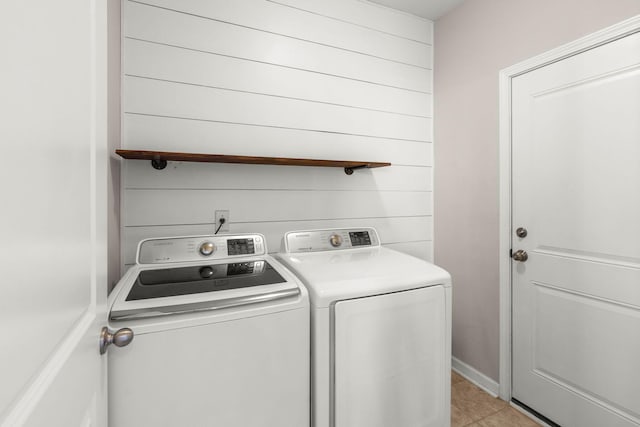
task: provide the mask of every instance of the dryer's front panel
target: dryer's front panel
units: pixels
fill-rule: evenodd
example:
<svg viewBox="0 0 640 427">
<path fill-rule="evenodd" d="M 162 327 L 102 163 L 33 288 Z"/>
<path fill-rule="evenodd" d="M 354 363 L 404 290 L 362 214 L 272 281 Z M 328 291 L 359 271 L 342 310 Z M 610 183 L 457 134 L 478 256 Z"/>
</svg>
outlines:
<svg viewBox="0 0 640 427">
<path fill-rule="evenodd" d="M 335 427 L 440 427 L 449 425 L 447 386 L 450 378 L 448 367 L 445 290 L 441 285 L 363 298 L 340 301 L 334 305 L 333 342 L 333 418 Z"/>
</svg>

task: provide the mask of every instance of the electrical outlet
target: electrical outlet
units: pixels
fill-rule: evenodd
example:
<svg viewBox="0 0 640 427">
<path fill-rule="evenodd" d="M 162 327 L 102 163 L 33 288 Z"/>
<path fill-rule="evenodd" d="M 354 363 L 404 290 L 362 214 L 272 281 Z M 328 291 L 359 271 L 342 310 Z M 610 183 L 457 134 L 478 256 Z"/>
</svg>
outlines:
<svg viewBox="0 0 640 427">
<path fill-rule="evenodd" d="M 229 210 L 216 210 L 215 213 L 215 230 L 218 230 L 218 232 L 228 232 L 229 230 Z M 220 222 L 221 219 L 224 219 L 224 224 L 221 225 Z"/>
</svg>

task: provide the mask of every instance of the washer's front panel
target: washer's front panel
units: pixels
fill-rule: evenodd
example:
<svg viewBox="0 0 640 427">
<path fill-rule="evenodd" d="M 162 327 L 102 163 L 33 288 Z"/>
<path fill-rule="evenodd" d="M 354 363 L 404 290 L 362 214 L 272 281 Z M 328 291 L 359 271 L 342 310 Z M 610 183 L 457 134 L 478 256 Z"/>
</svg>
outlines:
<svg viewBox="0 0 640 427">
<path fill-rule="evenodd" d="M 448 425 L 450 415 L 446 412 L 446 394 L 449 378 L 447 368 L 447 351 L 445 290 L 441 285 L 413 290 L 336 302 L 334 307 L 333 352 L 333 387 L 332 406 L 334 427 L 440 427 Z"/>
<path fill-rule="evenodd" d="M 175 427 L 179 426 L 264 427 L 303 427 L 309 425 L 309 310 L 305 307 L 297 309 L 193 327 L 138 334 L 131 345 L 109 352 L 109 383 L 110 425 L 114 427 Z"/>
</svg>

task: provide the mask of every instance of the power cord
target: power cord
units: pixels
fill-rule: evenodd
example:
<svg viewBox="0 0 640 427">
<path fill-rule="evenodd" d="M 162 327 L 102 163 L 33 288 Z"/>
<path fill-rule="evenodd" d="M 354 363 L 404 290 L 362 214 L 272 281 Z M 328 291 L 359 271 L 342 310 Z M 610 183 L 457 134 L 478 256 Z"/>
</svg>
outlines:
<svg viewBox="0 0 640 427">
<path fill-rule="evenodd" d="M 226 219 L 224 218 L 220 218 L 219 221 L 219 225 L 214 234 L 215 235 L 217 234 L 223 225 L 224 223 L 225 225 Z"/>
</svg>

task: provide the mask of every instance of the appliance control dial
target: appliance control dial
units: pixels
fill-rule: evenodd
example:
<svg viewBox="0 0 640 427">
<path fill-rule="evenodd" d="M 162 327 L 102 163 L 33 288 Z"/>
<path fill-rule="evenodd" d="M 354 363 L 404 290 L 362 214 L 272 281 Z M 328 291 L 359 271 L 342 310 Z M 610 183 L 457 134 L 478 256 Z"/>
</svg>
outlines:
<svg viewBox="0 0 640 427">
<path fill-rule="evenodd" d="M 199 269 L 199 273 L 201 278 L 206 279 L 211 278 L 214 274 L 215 273 L 214 269 L 210 266 L 204 266 Z"/>
<path fill-rule="evenodd" d="M 212 242 L 208 241 L 207 242 L 203 242 L 200 246 L 199 251 L 202 255 L 206 256 L 210 256 L 211 255 L 215 252 L 215 246 Z"/>
<path fill-rule="evenodd" d="M 335 233 L 331 235 L 329 239 L 330 243 L 333 247 L 340 247 L 342 244 L 343 240 L 341 235 Z"/>
</svg>

